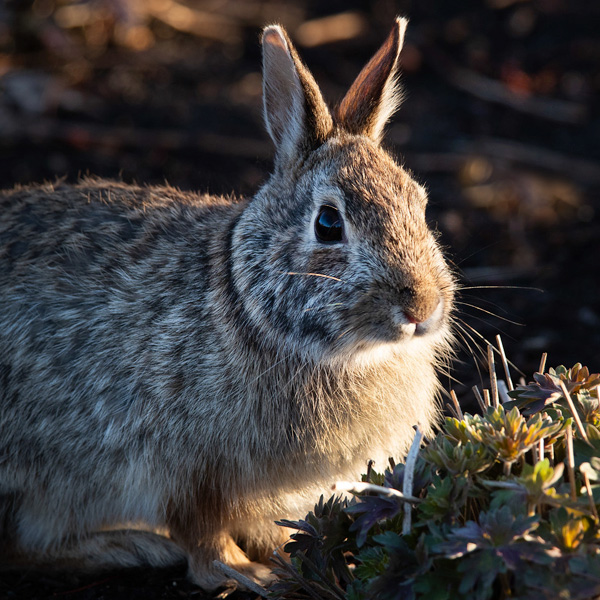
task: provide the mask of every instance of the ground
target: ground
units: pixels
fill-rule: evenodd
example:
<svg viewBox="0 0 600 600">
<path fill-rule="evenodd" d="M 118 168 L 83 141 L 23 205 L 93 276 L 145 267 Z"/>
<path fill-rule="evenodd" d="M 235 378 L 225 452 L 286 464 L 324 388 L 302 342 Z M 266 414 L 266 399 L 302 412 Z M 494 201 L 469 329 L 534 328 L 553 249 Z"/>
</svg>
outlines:
<svg viewBox="0 0 600 600">
<path fill-rule="evenodd" d="M 581 363 L 600 370 L 600 303 L 597 271 L 600 239 L 600 76 L 600 6 L 581 0 L 541 0 L 537 2 L 494 0 L 453 3 L 436 0 L 413 2 L 365 1 L 169 0 L 39 0 L 0 5 L 0 186 L 63 177 L 73 180 L 86 173 L 146 183 L 168 182 L 181 188 L 252 195 L 270 169 L 272 146 L 262 126 L 259 31 L 264 23 L 279 22 L 286 26 L 329 101 L 336 102 L 385 37 L 396 13 L 411 18 L 402 60 L 405 95 L 403 106 L 388 128 L 387 145 L 429 190 L 429 217 L 456 268 L 462 287 L 459 310 L 464 345 L 455 368 L 455 388 L 466 407 L 471 401 L 470 386 L 481 383 L 473 355 L 500 332 L 508 357 L 529 377 L 537 368 L 542 352 L 548 352 L 548 365 Z M 132 599 L 186 597 L 193 592 L 180 573 L 136 573 L 85 580 L 19 572 L 9 578 L 0 575 L 0 598 Z"/>
</svg>

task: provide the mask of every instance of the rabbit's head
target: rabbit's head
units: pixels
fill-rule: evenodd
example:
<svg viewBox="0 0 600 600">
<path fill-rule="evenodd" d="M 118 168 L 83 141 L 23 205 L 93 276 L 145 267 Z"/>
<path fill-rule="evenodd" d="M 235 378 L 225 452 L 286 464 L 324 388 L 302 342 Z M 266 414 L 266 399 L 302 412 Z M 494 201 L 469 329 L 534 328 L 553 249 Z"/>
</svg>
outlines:
<svg viewBox="0 0 600 600">
<path fill-rule="evenodd" d="M 246 325 L 256 332 L 256 339 L 266 348 L 297 352 L 317 360 L 385 357 L 390 352 L 407 352 L 409 347 L 429 350 L 446 346 L 450 336 L 449 317 L 453 304 L 453 279 L 434 236 L 425 221 L 426 192 L 379 144 L 385 124 L 399 104 L 400 95 L 397 83 L 398 61 L 407 20 L 399 18 L 385 43 L 364 68 L 336 110 L 331 114 L 310 72 L 304 67 L 284 30 L 278 26 L 266 27 L 263 36 L 264 110 L 267 129 L 276 146 L 275 172 L 243 212 L 234 232 L 232 269 Z"/>
</svg>

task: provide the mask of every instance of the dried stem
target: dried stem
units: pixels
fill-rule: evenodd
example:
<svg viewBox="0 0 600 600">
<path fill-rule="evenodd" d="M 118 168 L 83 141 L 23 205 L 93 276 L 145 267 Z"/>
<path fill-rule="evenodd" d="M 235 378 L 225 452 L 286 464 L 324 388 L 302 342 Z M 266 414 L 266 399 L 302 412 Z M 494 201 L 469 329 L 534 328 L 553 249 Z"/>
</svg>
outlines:
<svg viewBox="0 0 600 600">
<path fill-rule="evenodd" d="M 472 390 L 474 394 L 482 412 L 482 413 L 486 413 L 487 407 L 481 394 L 477 386 L 473 386 Z"/>
<path fill-rule="evenodd" d="M 497 335 L 496 338 L 506 378 L 506 383 L 509 391 L 513 391 L 514 388 L 511 377 L 507 358 L 505 353 L 500 335 Z"/>
<path fill-rule="evenodd" d="M 484 402 L 487 407 L 491 406 L 490 393 L 491 392 L 487 389 L 484 389 L 483 392 L 483 396 Z"/>
<path fill-rule="evenodd" d="M 573 437 L 572 426 L 568 425 L 566 429 L 566 438 L 567 454 L 566 458 L 569 477 L 570 486 L 571 494 L 571 499 L 575 502 L 577 497 L 576 493 L 576 489 L 574 463 Z"/>
<path fill-rule="evenodd" d="M 345 596 L 340 588 L 336 584 L 329 580 L 326 574 L 308 557 L 306 553 L 301 553 L 296 556 L 309 567 L 315 576 L 317 576 L 322 583 L 332 592 L 334 596 L 340 600 L 345 600 Z"/>
<path fill-rule="evenodd" d="M 583 439 L 589 444 L 589 440 L 574 404 L 572 399 L 563 381 L 561 379 L 560 383 L 560 387 L 572 413 L 579 432 Z"/>
<path fill-rule="evenodd" d="M 500 379 L 497 382 L 499 398 L 501 403 L 503 404 L 511 399 L 508 393 L 509 391 L 505 381 Z"/>
<path fill-rule="evenodd" d="M 400 501 L 417 503 L 422 501 L 421 499 L 411 496 L 407 496 L 395 489 L 363 482 L 349 482 L 342 481 L 334 483 L 336 484 L 332 487 L 333 491 L 348 492 L 358 493 L 371 492 L 381 495 L 394 498 Z"/>
<path fill-rule="evenodd" d="M 463 420 L 464 416 L 461 409 L 457 396 L 454 390 L 451 390 L 450 394 L 452 399 L 455 411 L 456 411 L 457 417 L 459 420 Z"/>
<path fill-rule="evenodd" d="M 600 521 L 598 513 L 595 504 L 590 483 L 588 473 L 583 469 L 579 469 L 582 474 L 587 493 L 591 511 L 594 516 L 596 523 Z"/>
<path fill-rule="evenodd" d="M 422 437 L 423 437 L 417 426 L 415 428 L 415 435 L 408 454 L 405 465 L 403 485 L 403 494 L 405 498 L 413 495 L 413 489 L 414 471 Z M 412 507 L 409 503 L 405 503 L 404 508 L 403 528 L 402 529 L 403 535 L 408 535 L 411 530 L 411 513 Z"/>
<path fill-rule="evenodd" d="M 495 363 L 492 344 L 488 344 L 487 350 L 488 358 L 488 362 L 490 377 L 490 384 L 492 395 L 493 407 L 497 408 L 499 404 L 498 394 L 497 379 L 495 369 Z"/>
<path fill-rule="evenodd" d="M 268 591 L 263 587 L 259 585 L 254 581 L 250 579 L 233 568 L 215 559 L 212 564 L 225 575 L 235 580 L 250 591 L 262 597 L 267 598 L 268 596 Z"/>
<path fill-rule="evenodd" d="M 544 372 L 545 367 L 547 358 L 547 353 L 544 352 L 542 355 L 538 371 L 539 373 L 543 374 Z"/>
<path fill-rule="evenodd" d="M 276 549 L 273 554 L 276 559 L 272 559 L 275 564 L 287 572 L 308 594 L 313 600 L 322 600 L 322 597 L 316 593 L 301 574 L 281 556 Z"/>
</svg>

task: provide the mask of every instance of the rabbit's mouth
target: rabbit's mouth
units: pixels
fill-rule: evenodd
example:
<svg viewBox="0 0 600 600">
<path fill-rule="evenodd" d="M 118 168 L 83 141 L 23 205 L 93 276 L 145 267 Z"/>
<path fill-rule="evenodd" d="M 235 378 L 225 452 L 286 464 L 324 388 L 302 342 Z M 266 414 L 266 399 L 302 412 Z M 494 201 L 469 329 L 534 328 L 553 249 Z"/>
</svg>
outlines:
<svg viewBox="0 0 600 600">
<path fill-rule="evenodd" d="M 444 312 L 444 301 L 440 298 L 434 309 L 424 320 L 420 320 L 414 317 L 402 307 L 394 307 L 392 310 L 392 320 L 395 327 L 403 338 L 416 336 L 417 337 L 424 336 L 438 330 L 443 322 Z"/>
<path fill-rule="evenodd" d="M 437 304 L 424 320 L 420 321 L 408 314 L 405 307 L 397 305 L 392 307 L 384 301 L 359 311 L 360 317 L 355 319 L 354 326 L 347 329 L 336 338 L 337 347 L 344 352 L 370 353 L 377 348 L 382 351 L 386 348 L 398 348 L 419 340 L 426 341 L 439 335 L 443 335 L 447 328 L 447 319 L 444 300 L 440 299 Z"/>
</svg>

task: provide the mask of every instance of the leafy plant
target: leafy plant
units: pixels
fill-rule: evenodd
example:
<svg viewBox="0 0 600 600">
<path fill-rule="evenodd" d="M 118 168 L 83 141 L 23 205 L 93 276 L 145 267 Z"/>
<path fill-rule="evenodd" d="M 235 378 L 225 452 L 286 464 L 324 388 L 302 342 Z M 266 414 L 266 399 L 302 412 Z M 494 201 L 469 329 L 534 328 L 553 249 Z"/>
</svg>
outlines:
<svg viewBox="0 0 600 600">
<path fill-rule="evenodd" d="M 303 521 L 281 523 L 298 530 L 284 549 L 291 554 L 291 563 L 279 560 L 279 578 L 269 594 L 279 599 L 437 600 L 557 599 L 600 599 L 600 532 L 598 510 L 600 503 L 600 376 L 577 364 L 569 370 L 562 366 L 533 376 L 533 381 L 509 393 L 512 399 L 481 414 L 447 418 L 437 436 L 420 448 L 414 468 L 412 496 L 402 495 L 407 465 L 393 463 L 385 473 L 370 473 L 369 484 L 356 484 L 351 502 L 338 496 L 319 503 Z"/>
</svg>

